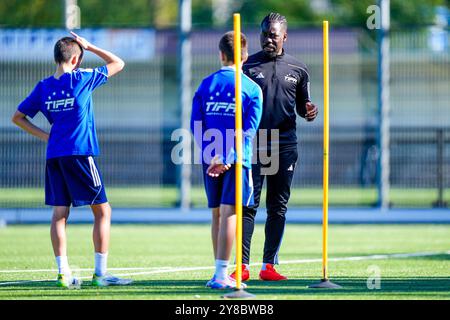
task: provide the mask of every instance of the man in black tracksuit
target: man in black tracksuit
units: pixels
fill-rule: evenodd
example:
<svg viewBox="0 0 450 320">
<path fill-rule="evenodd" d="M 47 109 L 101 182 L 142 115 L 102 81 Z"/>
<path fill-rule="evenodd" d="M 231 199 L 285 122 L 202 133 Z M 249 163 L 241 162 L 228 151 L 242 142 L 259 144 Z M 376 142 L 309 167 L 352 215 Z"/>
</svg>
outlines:
<svg viewBox="0 0 450 320">
<path fill-rule="evenodd" d="M 268 138 L 257 141 L 258 154 L 268 152 L 272 162 L 278 160 L 278 170 L 274 173 L 264 173 L 265 163 L 259 156 L 252 166 L 252 172 L 254 188 L 254 207 L 244 207 L 243 213 L 243 260 L 242 281 L 249 280 L 248 266 L 249 262 L 251 240 L 254 228 L 254 221 L 257 209 L 259 205 L 261 191 L 265 175 L 267 175 L 267 193 L 266 197 L 267 217 L 265 228 L 265 237 L 263 265 L 259 275 L 261 280 L 275 281 L 288 279 L 278 273 L 272 266 L 278 263 L 278 251 L 282 240 L 285 224 L 285 215 L 290 194 L 290 189 L 297 158 L 296 113 L 308 121 L 314 120 L 318 113 L 317 107 L 310 102 L 309 87 L 309 77 L 307 67 L 296 59 L 284 52 L 283 45 L 287 38 L 287 21 L 284 17 L 276 13 L 271 13 L 262 20 L 261 27 L 261 34 L 260 38 L 262 50 L 249 58 L 243 67 L 244 73 L 259 85 L 263 92 L 263 111 L 262 118 L 259 128 L 259 137 L 264 129 Z M 271 136 L 277 137 L 273 130 L 278 130 L 279 140 L 270 142 Z"/>
</svg>

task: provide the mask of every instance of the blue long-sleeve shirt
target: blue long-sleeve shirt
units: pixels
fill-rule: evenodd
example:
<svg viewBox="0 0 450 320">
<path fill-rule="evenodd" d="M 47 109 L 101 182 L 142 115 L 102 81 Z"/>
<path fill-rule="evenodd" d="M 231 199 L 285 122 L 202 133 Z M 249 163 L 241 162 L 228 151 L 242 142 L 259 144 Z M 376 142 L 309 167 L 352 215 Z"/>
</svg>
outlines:
<svg viewBox="0 0 450 320">
<path fill-rule="evenodd" d="M 203 80 L 195 94 L 193 100 L 191 119 L 191 128 L 195 139 L 202 152 L 202 162 L 208 165 L 214 156 L 219 155 L 225 163 L 231 164 L 236 161 L 235 140 L 235 97 L 235 72 L 233 67 L 224 67 Z M 260 87 L 252 80 L 242 73 L 242 79 L 241 83 L 242 91 L 242 117 L 243 139 L 243 154 L 242 165 L 251 169 L 252 151 L 252 141 L 255 135 L 261 120 L 262 112 L 263 96 Z"/>
</svg>

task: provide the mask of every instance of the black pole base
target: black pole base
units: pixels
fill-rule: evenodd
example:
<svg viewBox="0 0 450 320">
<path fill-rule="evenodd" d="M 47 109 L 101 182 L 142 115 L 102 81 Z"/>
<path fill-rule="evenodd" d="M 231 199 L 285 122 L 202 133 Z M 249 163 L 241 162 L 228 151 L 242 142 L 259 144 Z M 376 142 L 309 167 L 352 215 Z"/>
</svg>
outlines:
<svg viewBox="0 0 450 320">
<path fill-rule="evenodd" d="M 322 279 L 321 282 L 314 284 L 309 286 L 309 288 L 327 289 L 339 289 L 343 287 L 332 282 L 327 279 Z"/>
<path fill-rule="evenodd" d="M 235 289 L 234 291 L 223 295 L 222 298 L 227 299 L 250 299 L 255 298 L 255 295 L 249 293 L 242 289 Z"/>
</svg>

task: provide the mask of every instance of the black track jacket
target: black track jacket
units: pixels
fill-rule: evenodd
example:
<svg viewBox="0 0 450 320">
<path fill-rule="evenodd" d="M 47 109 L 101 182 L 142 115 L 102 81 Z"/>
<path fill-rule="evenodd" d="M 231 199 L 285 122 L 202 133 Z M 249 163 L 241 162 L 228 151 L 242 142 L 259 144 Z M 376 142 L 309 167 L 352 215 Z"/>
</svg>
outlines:
<svg viewBox="0 0 450 320">
<path fill-rule="evenodd" d="M 280 147 L 296 147 L 297 142 L 296 129 L 296 111 L 300 117 L 305 117 L 306 111 L 306 102 L 310 101 L 309 88 L 309 75 L 306 65 L 291 56 L 286 54 L 283 49 L 283 53 L 274 58 L 270 58 L 262 51 L 250 56 L 243 66 L 243 72 L 260 86 L 263 92 L 263 111 L 259 129 L 279 129 L 280 137 Z"/>
</svg>

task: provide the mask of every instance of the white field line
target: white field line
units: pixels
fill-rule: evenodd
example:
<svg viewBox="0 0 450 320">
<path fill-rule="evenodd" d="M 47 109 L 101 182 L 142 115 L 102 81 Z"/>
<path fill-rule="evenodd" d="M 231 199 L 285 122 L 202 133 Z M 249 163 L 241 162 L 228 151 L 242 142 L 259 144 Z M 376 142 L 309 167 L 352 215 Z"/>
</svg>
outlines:
<svg viewBox="0 0 450 320">
<path fill-rule="evenodd" d="M 445 251 L 441 252 L 425 252 L 409 253 L 393 254 L 377 255 L 361 256 L 347 257 L 331 258 L 327 261 L 337 262 L 342 261 L 356 261 L 373 260 L 396 259 L 432 256 L 450 254 L 450 251 Z M 309 263 L 322 262 L 322 258 L 318 259 L 306 259 L 298 260 L 280 261 L 280 264 L 298 264 Z M 255 264 L 250 264 L 253 265 Z"/>
<path fill-rule="evenodd" d="M 1 286 L 13 285 L 30 283 L 39 282 L 55 281 L 55 278 L 51 279 L 50 279 L 32 280 L 19 281 L 11 282 L 1 282 L 0 285 Z"/>
<path fill-rule="evenodd" d="M 409 253 L 393 254 L 377 255 L 359 256 L 347 257 L 331 258 L 327 261 L 337 262 L 342 261 L 360 261 L 373 260 L 396 259 L 401 259 L 417 257 L 423 257 L 441 255 L 449 255 L 450 251 L 443 251 L 439 252 L 423 252 Z M 143 269 L 148 271 L 121 274 L 117 274 L 117 276 L 132 276 L 156 274 L 171 273 L 190 271 L 210 270 L 216 268 L 213 266 L 202 267 L 164 267 L 142 268 L 116 268 L 116 270 L 139 270 Z M 280 261 L 280 264 L 295 264 L 318 263 L 323 261 L 320 257 L 315 259 L 306 259 L 294 260 Z M 0 286 L 40 282 L 54 281 L 54 279 L 44 279 L 40 280 L 30 280 L 10 282 L 0 282 Z M 252 266 L 261 265 L 261 263 L 253 263 L 249 265 Z M 92 277 L 79 277 L 82 279 L 89 279 Z M 78 269 L 81 270 L 93 270 L 91 269 Z M 149 270 L 151 269 L 159 269 L 157 270 Z M 17 271 L 16 269 L 11 271 Z"/>
<path fill-rule="evenodd" d="M 57 272 L 57 269 L 25 269 L 23 270 L 11 269 L 9 270 L 0 270 L 0 274 L 3 273 L 32 273 Z M 132 267 L 130 268 L 108 268 L 108 270 L 115 271 L 123 271 L 121 270 L 130 271 L 143 270 L 164 269 L 172 269 L 172 267 Z M 79 268 L 75 269 L 72 269 L 72 271 L 76 272 L 89 271 L 91 272 L 95 269 L 91 268 Z"/>
</svg>

